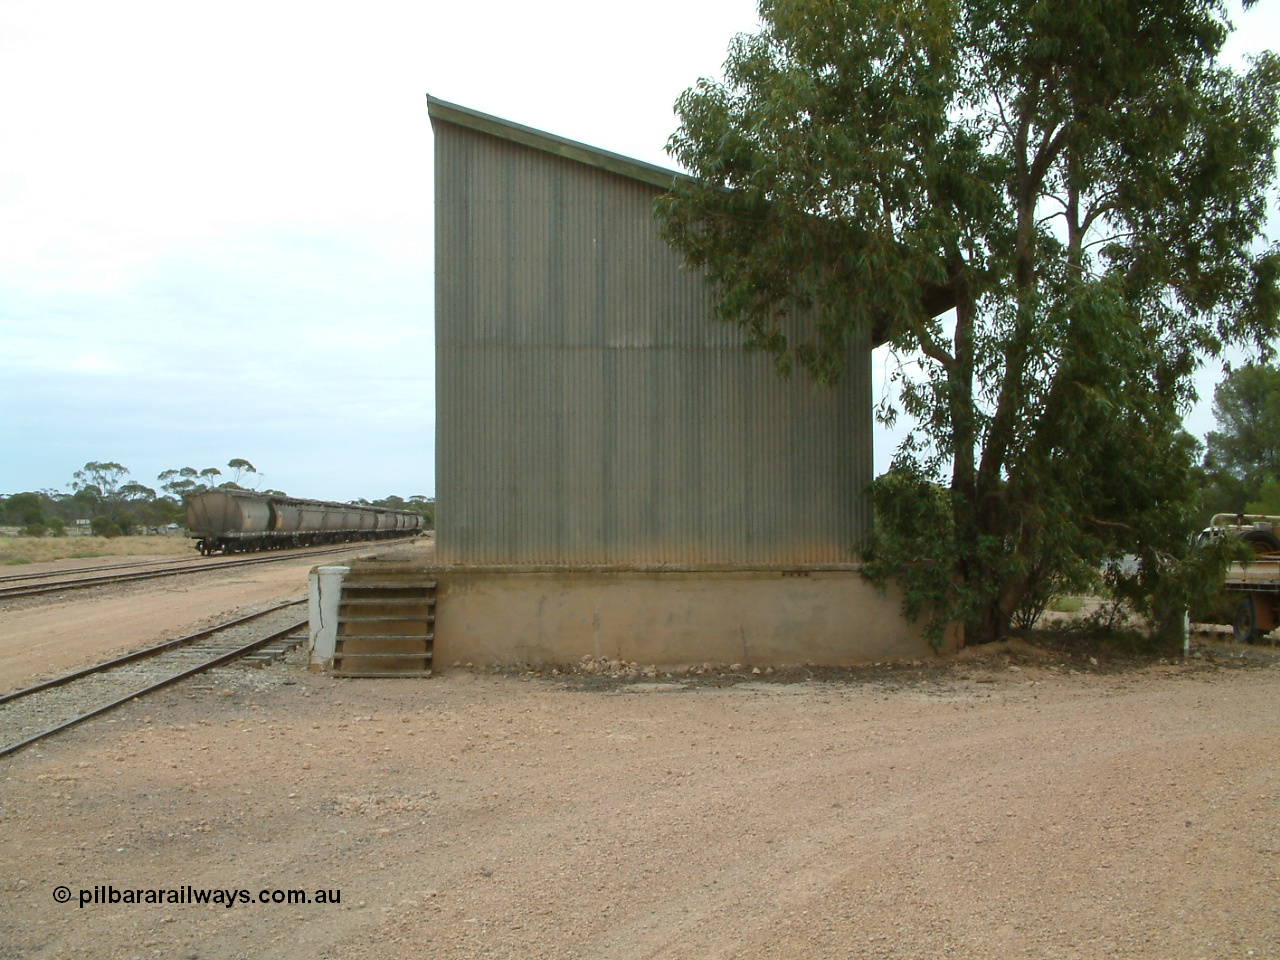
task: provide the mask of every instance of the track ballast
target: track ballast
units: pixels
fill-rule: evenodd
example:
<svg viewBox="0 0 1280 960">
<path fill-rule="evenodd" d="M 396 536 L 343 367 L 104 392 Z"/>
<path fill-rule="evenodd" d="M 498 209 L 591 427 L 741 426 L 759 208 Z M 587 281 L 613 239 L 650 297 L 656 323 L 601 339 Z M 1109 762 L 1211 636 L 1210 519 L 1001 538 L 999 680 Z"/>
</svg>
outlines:
<svg viewBox="0 0 1280 960">
<path fill-rule="evenodd" d="M 305 599 L 282 604 L 80 670 L 4 695 L 0 697 L 0 756 L 10 754 L 77 723 L 177 681 L 244 656 L 256 650 L 304 631 L 308 620 L 298 618 L 298 607 L 306 603 Z"/>
</svg>

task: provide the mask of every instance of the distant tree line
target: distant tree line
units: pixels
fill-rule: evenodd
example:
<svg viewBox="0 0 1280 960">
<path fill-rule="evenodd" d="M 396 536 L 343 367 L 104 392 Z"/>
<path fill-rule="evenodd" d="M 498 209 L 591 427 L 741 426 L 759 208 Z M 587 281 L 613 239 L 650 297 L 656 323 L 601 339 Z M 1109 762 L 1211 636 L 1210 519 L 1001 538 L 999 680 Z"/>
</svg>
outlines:
<svg viewBox="0 0 1280 960">
<path fill-rule="evenodd" d="M 423 517 L 423 529 L 434 529 L 435 523 L 435 499 L 419 495 L 411 496 L 407 500 L 395 495 L 376 500 L 358 499 L 352 502 L 359 505 L 379 507 L 396 510 L 415 512 Z"/>
<path fill-rule="evenodd" d="M 157 477 L 157 489 L 133 480 L 127 467 L 115 461 L 90 461 L 72 475 L 69 493 L 53 489 L 23 492 L 0 497 L 0 525 L 17 527 L 30 536 L 63 536 L 68 526 L 89 526 L 93 534 L 110 537 L 154 530 L 173 524 L 185 526 L 187 506 L 192 498 L 211 490 L 253 490 L 267 495 L 288 496 L 284 491 L 245 486 L 251 476 L 260 482 L 263 476 L 247 459 L 234 458 L 227 463 L 228 475 L 215 466 L 198 470 L 189 466 L 162 471 Z M 423 515 L 425 527 L 434 527 L 434 500 L 421 495 L 404 499 L 395 495 L 372 501 L 361 499 L 352 503 L 412 511 Z"/>
<path fill-rule="evenodd" d="M 1204 474 L 1201 502 L 1206 522 L 1214 513 L 1235 513 L 1280 515 L 1280 368 L 1270 364 L 1252 363 L 1230 372 L 1215 390 L 1213 410 L 1217 428 L 1208 434 L 1203 464 Z"/>
</svg>

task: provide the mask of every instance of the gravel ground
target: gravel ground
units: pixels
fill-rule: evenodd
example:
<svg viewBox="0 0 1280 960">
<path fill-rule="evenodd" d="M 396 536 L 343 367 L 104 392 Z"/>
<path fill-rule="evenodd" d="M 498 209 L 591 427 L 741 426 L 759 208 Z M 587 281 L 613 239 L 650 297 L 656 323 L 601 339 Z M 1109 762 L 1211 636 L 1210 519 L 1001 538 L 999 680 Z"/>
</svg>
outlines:
<svg viewBox="0 0 1280 960">
<path fill-rule="evenodd" d="M 154 684 L 253 641 L 287 628 L 306 618 L 306 605 L 296 604 L 267 614 L 251 621 L 221 630 L 205 638 L 60 685 L 0 704 L 0 748 L 8 747 L 88 712 L 134 694 Z"/>
<path fill-rule="evenodd" d="M 285 600 L 305 597 L 308 561 L 262 565 L 249 571 L 223 570 L 195 577 L 152 581 L 118 587 L 97 589 L 0 605 L 0 693 L 5 693 L 166 640 L 196 632 L 239 614 L 252 613 Z"/>
<path fill-rule="evenodd" d="M 844 671 L 708 672 L 667 677 L 602 663 L 566 676 L 453 672 L 429 681 L 338 680 L 307 673 L 299 656 L 260 670 L 229 666 L 77 728 L 0 763 L 0 956 L 31 958 L 729 958 L 1280 957 L 1280 673 L 1274 652 L 1219 645 L 1186 664 L 1091 662 L 1022 648 L 965 661 Z M 96 885 L 132 890 L 185 889 L 340 891 L 340 904 L 77 904 Z M 71 888 L 70 904 L 54 901 L 59 884 Z"/>
</svg>

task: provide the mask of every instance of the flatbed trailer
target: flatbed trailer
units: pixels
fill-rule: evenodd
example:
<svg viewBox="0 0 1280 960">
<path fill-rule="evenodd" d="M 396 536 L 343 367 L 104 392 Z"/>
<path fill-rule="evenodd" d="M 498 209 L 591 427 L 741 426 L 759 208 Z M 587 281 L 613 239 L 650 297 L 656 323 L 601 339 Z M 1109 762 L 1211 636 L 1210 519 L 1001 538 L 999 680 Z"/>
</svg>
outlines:
<svg viewBox="0 0 1280 960">
<path fill-rule="evenodd" d="M 1262 557 L 1247 565 L 1236 563 L 1230 565 L 1224 587 L 1229 591 L 1240 595 L 1233 617 L 1233 632 L 1237 642 L 1252 643 L 1274 630 L 1278 626 L 1277 613 L 1280 608 L 1280 555 L 1274 558 Z"/>
<path fill-rule="evenodd" d="M 1238 642 L 1253 643 L 1270 633 L 1280 624 L 1280 540 L 1275 532 L 1280 526 L 1280 517 L 1264 515 L 1220 514 L 1214 517 L 1205 534 L 1238 536 L 1254 547 L 1255 559 L 1248 563 L 1231 563 L 1223 586 L 1228 592 L 1239 595 L 1233 616 L 1233 634 Z"/>
</svg>

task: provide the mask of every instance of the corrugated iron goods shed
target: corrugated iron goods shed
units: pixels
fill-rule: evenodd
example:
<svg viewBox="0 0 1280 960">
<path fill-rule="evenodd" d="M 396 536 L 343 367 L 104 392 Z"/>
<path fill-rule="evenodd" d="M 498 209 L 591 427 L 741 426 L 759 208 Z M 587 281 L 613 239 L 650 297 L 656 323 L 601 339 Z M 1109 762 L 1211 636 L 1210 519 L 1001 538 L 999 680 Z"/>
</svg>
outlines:
<svg viewBox="0 0 1280 960">
<path fill-rule="evenodd" d="M 707 287 L 660 237 L 653 203 L 678 174 L 430 98 L 435 141 L 438 561 L 449 564 L 582 565 L 688 564 L 741 566 L 848 563 L 871 526 L 865 487 L 872 478 L 872 426 L 869 342 L 852 347 L 846 375 L 836 388 L 814 388 L 803 375 L 782 383 L 767 356 L 745 353 L 738 328 L 711 320 Z"/>
</svg>

